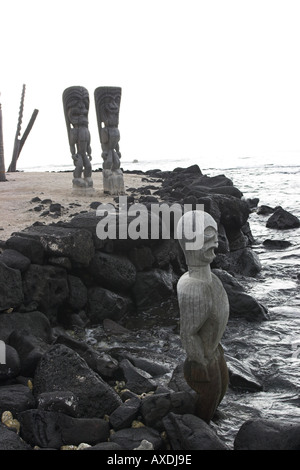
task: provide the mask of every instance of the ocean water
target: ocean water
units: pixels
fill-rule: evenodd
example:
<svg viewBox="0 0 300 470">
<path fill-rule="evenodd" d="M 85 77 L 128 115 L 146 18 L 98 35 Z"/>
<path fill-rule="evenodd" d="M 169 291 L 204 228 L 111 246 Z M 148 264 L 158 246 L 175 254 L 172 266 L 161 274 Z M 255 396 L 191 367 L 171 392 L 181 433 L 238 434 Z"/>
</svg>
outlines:
<svg viewBox="0 0 300 470">
<path fill-rule="evenodd" d="M 300 423 L 300 242 L 300 228 L 289 230 L 276 230 L 265 227 L 268 216 L 258 215 L 254 210 L 248 219 L 255 242 L 253 248 L 260 258 L 262 270 L 256 278 L 243 278 L 241 281 L 247 292 L 269 309 L 270 320 L 262 322 L 250 322 L 240 319 L 229 319 L 222 343 L 227 354 L 240 360 L 263 385 L 263 390 L 253 393 L 229 389 L 219 407 L 222 417 L 212 424 L 220 438 L 232 448 L 235 435 L 244 421 L 257 417 L 279 420 L 286 420 Z M 122 161 L 123 170 L 147 170 L 157 168 L 164 170 L 171 170 L 177 167 L 186 167 L 197 162 L 204 174 L 211 176 L 224 173 L 243 193 L 245 198 L 259 198 L 258 205 L 281 206 L 300 218 L 300 156 L 288 154 L 277 158 L 256 157 L 248 158 L 214 160 L 201 158 L 197 161 L 189 161 L 185 159 L 172 159 L 132 162 L 134 161 Z M 184 356 L 178 336 L 175 332 L 178 321 L 175 311 L 174 317 L 164 318 L 144 318 L 133 336 L 131 346 L 143 356 L 175 366 Z M 88 332 L 87 339 L 97 348 L 121 347 L 121 343 L 116 342 L 112 345 L 103 341 L 103 332 L 96 329 Z M 266 249 L 262 242 L 267 239 L 290 241 L 291 245 L 284 249 Z M 72 167 L 34 167 L 23 171 L 61 171 L 72 170 Z M 94 162 L 94 169 L 100 168 L 103 164 Z"/>
</svg>

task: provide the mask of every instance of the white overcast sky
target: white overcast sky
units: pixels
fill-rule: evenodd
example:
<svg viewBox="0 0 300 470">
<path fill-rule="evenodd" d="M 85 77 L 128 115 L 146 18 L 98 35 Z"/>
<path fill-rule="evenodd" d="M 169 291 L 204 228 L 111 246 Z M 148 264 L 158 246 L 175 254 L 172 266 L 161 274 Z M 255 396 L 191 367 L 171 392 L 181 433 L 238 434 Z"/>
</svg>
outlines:
<svg viewBox="0 0 300 470">
<path fill-rule="evenodd" d="M 26 84 L 25 106 L 22 128 L 22 134 L 34 109 L 38 108 L 39 114 L 20 156 L 18 167 L 34 164 L 71 163 L 61 97 L 64 89 L 69 86 L 80 85 L 86 87 L 90 94 L 90 108 L 89 117 L 94 161 L 101 161 L 101 148 L 99 142 L 93 93 L 96 87 L 103 85 L 122 86 L 122 97 L 120 115 L 121 150 L 124 161 L 172 158 L 181 158 L 201 160 L 201 156 L 209 157 L 217 166 L 217 161 L 232 156 L 244 157 L 292 154 L 299 158 L 300 150 L 300 0 L 294 0 L 95 0 L 64 0 L 48 2 L 37 0 L 0 0 L 1 22 L 0 33 L 1 55 L 0 87 L 4 126 L 4 145 L 6 167 L 10 163 L 17 122 L 22 85 Z"/>
</svg>

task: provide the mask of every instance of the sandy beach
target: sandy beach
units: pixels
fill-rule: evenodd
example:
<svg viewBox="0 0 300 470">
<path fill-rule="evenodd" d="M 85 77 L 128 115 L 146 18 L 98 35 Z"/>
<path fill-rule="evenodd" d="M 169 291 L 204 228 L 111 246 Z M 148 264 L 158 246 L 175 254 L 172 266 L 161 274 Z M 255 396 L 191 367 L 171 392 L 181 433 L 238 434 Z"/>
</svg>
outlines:
<svg viewBox="0 0 300 470">
<path fill-rule="evenodd" d="M 105 203 L 113 202 L 113 197 L 103 193 L 102 172 L 93 173 L 94 193 L 88 196 L 80 196 L 72 194 L 72 172 L 59 173 L 51 172 L 16 172 L 6 174 L 7 182 L 0 182 L 0 240 L 5 240 L 10 237 L 13 232 L 20 231 L 31 225 L 37 221 L 47 224 L 61 220 L 66 221 L 72 216 L 82 211 L 89 211 L 91 203 L 95 201 Z M 149 185 L 149 181 L 141 182 L 145 175 L 131 174 L 124 174 L 124 178 L 125 190 L 129 188 L 137 188 Z M 42 215 L 44 212 L 49 211 L 50 202 L 42 203 L 42 201 L 49 199 L 54 203 L 58 203 L 62 205 L 61 215 L 57 218 L 54 214 Z M 40 201 L 32 202 L 32 199 L 39 197 Z M 36 210 L 37 206 L 42 206 L 41 210 Z M 131 191 L 127 193 L 131 196 Z"/>
</svg>

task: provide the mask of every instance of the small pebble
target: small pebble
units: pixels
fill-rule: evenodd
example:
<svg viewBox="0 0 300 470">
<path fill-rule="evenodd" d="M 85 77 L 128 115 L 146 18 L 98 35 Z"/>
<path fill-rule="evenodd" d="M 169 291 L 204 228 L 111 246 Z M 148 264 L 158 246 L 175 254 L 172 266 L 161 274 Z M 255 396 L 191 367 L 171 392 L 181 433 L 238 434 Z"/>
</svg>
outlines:
<svg viewBox="0 0 300 470">
<path fill-rule="evenodd" d="M 83 450 L 90 447 L 92 446 L 86 443 L 80 443 L 77 448 L 77 450 Z"/>
<path fill-rule="evenodd" d="M 150 442 L 144 439 L 143 439 L 138 447 L 137 447 L 132 450 L 153 450 L 154 448 L 153 444 Z"/>
<path fill-rule="evenodd" d="M 131 427 L 134 428 L 138 428 L 146 426 L 143 424 L 145 423 L 140 422 L 142 421 L 134 420 L 132 423 Z"/>
<path fill-rule="evenodd" d="M 12 413 L 9 411 L 4 411 L 2 414 L 1 418 L 1 422 L 9 428 L 16 431 L 18 434 L 20 430 L 20 424 L 18 420 L 14 419 Z"/>
</svg>

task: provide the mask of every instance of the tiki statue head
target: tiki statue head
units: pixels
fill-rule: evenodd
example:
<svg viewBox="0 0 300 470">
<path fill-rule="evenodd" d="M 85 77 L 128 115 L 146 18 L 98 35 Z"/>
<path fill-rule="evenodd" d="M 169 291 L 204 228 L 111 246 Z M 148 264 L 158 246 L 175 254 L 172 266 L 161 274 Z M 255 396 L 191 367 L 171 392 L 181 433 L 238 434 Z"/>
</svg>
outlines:
<svg viewBox="0 0 300 470">
<path fill-rule="evenodd" d="M 121 87 L 97 87 L 94 93 L 98 125 L 99 129 L 105 127 L 118 127 L 119 121 L 119 114 L 121 98 Z"/>
<path fill-rule="evenodd" d="M 208 265 L 212 262 L 215 257 L 215 249 L 218 245 L 218 237 L 217 224 L 211 215 L 206 212 L 199 210 L 193 210 L 185 213 L 179 221 L 177 228 L 177 233 L 178 239 L 185 256 L 188 267 L 198 267 Z"/>
<path fill-rule="evenodd" d="M 63 95 L 63 103 L 66 122 L 67 128 L 69 133 L 70 128 L 83 126 L 88 127 L 89 98 L 89 94 L 87 90 L 83 87 L 79 86 L 73 86 L 64 90 Z"/>
</svg>

